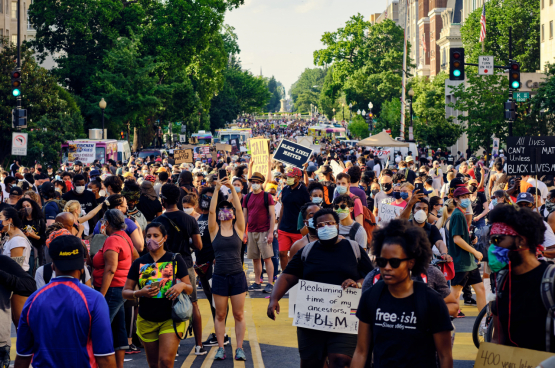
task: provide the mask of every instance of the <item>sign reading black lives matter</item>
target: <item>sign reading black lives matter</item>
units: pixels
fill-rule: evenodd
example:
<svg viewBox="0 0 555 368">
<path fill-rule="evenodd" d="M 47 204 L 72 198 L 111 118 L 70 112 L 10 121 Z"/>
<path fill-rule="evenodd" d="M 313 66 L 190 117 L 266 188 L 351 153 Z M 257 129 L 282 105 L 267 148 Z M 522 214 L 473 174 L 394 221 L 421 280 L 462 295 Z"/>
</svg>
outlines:
<svg viewBox="0 0 555 368">
<path fill-rule="evenodd" d="M 537 137 L 507 137 L 507 174 L 512 175 L 538 175 L 555 174 L 555 136 Z"/>
<path fill-rule="evenodd" d="M 278 161 L 294 166 L 298 168 L 302 169 L 304 164 L 308 161 L 312 153 L 312 149 L 294 142 L 283 139 L 277 148 L 273 158 Z"/>
</svg>

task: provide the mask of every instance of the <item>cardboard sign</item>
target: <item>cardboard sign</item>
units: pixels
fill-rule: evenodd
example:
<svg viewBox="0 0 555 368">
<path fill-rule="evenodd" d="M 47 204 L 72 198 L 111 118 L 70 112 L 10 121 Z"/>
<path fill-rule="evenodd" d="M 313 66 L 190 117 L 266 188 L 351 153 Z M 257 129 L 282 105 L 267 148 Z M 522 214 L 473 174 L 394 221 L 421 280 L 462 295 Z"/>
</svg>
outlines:
<svg viewBox="0 0 555 368">
<path fill-rule="evenodd" d="M 546 352 L 501 345 L 486 342 L 480 343 L 480 347 L 476 357 L 474 368 L 498 367 L 531 368 L 537 367 L 540 363 L 549 358 L 555 356 L 555 354 Z"/>
<path fill-rule="evenodd" d="M 399 217 L 403 209 L 400 207 L 389 204 L 386 204 L 382 203 L 379 208 L 378 216 L 380 220 L 379 221 L 380 226 L 384 226 L 390 221 Z"/>
<path fill-rule="evenodd" d="M 512 175 L 543 175 L 555 173 L 555 137 L 551 136 L 543 137 L 508 137 L 506 154 L 507 158 L 507 174 Z"/>
<path fill-rule="evenodd" d="M 297 136 L 296 139 L 297 143 L 304 146 L 309 147 L 311 147 L 313 144 L 313 137 L 311 136 Z"/>
<path fill-rule="evenodd" d="M 280 144 L 277 148 L 274 155 L 274 159 L 281 162 L 285 163 L 298 168 L 303 169 L 303 165 L 308 161 L 312 153 L 312 149 L 291 141 L 283 139 Z"/>
<path fill-rule="evenodd" d="M 252 156 L 253 164 L 252 173 L 256 172 L 260 173 L 265 176 L 267 175 L 268 171 L 269 152 L 268 139 L 250 139 L 249 142 Z"/>
<path fill-rule="evenodd" d="M 186 149 L 184 150 L 174 150 L 174 156 L 175 164 L 188 163 L 192 163 L 194 162 L 193 153 L 192 149 Z"/>
<path fill-rule="evenodd" d="M 361 289 L 349 288 L 343 290 L 341 286 L 304 280 L 299 280 L 298 285 L 297 297 L 295 304 L 295 315 L 293 321 L 293 326 L 331 332 L 357 334 L 359 321 L 355 314 L 359 304 L 361 293 Z"/>
<path fill-rule="evenodd" d="M 216 150 L 221 151 L 231 152 L 232 150 L 232 146 L 229 144 L 216 143 Z"/>
</svg>

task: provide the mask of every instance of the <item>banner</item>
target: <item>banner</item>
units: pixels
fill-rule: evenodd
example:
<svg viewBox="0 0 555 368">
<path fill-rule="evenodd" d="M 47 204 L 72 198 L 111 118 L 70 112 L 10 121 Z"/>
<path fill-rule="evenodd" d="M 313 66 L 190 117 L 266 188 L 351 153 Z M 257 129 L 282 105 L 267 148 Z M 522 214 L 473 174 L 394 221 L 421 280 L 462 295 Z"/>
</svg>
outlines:
<svg viewBox="0 0 555 368">
<path fill-rule="evenodd" d="M 537 367 L 541 363 L 551 357 L 555 356 L 555 354 L 546 352 L 527 349 L 501 345 L 486 342 L 482 342 L 478 351 L 475 362 L 474 368 L 500 367 L 531 368 Z"/>
<path fill-rule="evenodd" d="M 68 141 L 68 161 L 73 162 L 77 160 L 81 161 L 84 164 L 92 164 L 95 159 L 96 144 L 88 142 L 82 142 Z M 107 147 L 107 151 L 109 151 L 109 147 Z"/>
<path fill-rule="evenodd" d="M 297 297 L 295 304 L 295 315 L 293 321 L 293 326 L 331 332 L 357 334 L 359 321 L 356 316 L 356 312 L 359 304 L 362 289 L 350 288 L 343 290 L 341 286 L 304 280 L 299 280 L 298 285 Z"/>
<path fill-rule="evenodd" d="M 512 175 L 543 175 L 555 173 L 555 137 L 551 136 L 543 137 L 508 137 L 506 154 L 507 158 L 507 174 Z"/>
<path fill-rule="evenodd" d="M 253 164 L 252 173 L 257 172 L 261 173 L 262 175 L 266 176 L 268 172 L 269 150 L 269 145 L 268 147 L 269 140 L 265 139 L 250 139 L 249 144 L 252 156 Z"/>
<path fill-rule="evenodd" d="M 277 148 L 274 155 L 274 160 L 282 162 L 298 168 L 303 169 L 303 164 L 308 161 L 312 153 L 312 149 L 288 140 L 283 139 Z"/>
<path fill-rule="evenodd" d="M 400 207 L 389 204 L 382 203 L 379 207 L 378 217 L 380 226 L 384 226 L 390 221 L 399 217 L 403 209 Z"/>
<path fill-rule="evenodd" d="M 232 146 L 229 144 L 216 143 L 216 150 L 221 151 L 231 152 L 232 150 Z"/>
<path fill-rule="evenodd" d="M 192 149 L 186 149 L 184 150 L 174 150 L 174 156 L 175 164 L 177 165 L 183 163 L 192 163 L 194 162 Z"/>
<path fill-rule="evenodd" d="M 12 135 L 12 147 L 11 154 L 14 155 L 21 156 L 25 156 L 27 155 L 28 133 L 13 132 Z"/>
</svg>

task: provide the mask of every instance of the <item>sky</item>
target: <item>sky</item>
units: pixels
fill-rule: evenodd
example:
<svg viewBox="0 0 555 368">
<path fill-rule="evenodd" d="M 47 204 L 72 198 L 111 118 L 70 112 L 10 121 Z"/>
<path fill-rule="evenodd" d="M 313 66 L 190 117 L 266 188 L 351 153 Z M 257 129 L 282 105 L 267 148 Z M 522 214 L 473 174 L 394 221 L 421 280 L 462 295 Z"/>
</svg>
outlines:
<svg viewBox="0 0 555 368">
<path fill-rule="evenodd" d="M 225 23 L 235 28 L 241 52 L 239 56 L 242 62 L 243 68 L 249 70 L 255 75 L 259 75 L 262 67 L 262 76 L 269 77 L 273 76 L 284 85 L 287 93 L 292 85 L 306 68 L 314 68 L 313 59 L 313 51 L 323 48 L 320 37 L 326 32 L 332 32 L 344 26 L 351 16 L 361 13 L 369 21 L 370 14 L 383 12 L 386 7 L 388 0 L 245 0 L 245 4 L 238 8 L 226 14 Z"/>
</svg>

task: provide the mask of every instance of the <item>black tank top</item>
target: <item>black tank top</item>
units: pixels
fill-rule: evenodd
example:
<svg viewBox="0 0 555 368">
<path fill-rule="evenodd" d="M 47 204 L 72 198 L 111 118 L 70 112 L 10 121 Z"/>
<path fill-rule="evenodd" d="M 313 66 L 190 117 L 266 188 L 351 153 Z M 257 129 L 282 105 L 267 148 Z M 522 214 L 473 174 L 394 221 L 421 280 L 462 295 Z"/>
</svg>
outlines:
<svg viewBox="0 0 555 368">
<path fill-rule="evenodd" d="M 218 232 L 212 243 L 212 245 L 216 262 L 214 270 L 214 274 L 224 276 L 231 275 L 243 272 L 243 268 L 241 260 L 242 239 L 240 239 L 235 230 L 233 225 L 233 235 L 228 237 L 222 236 L 221 233 L 221 227 L 219 227 Z"/>
</svg>

